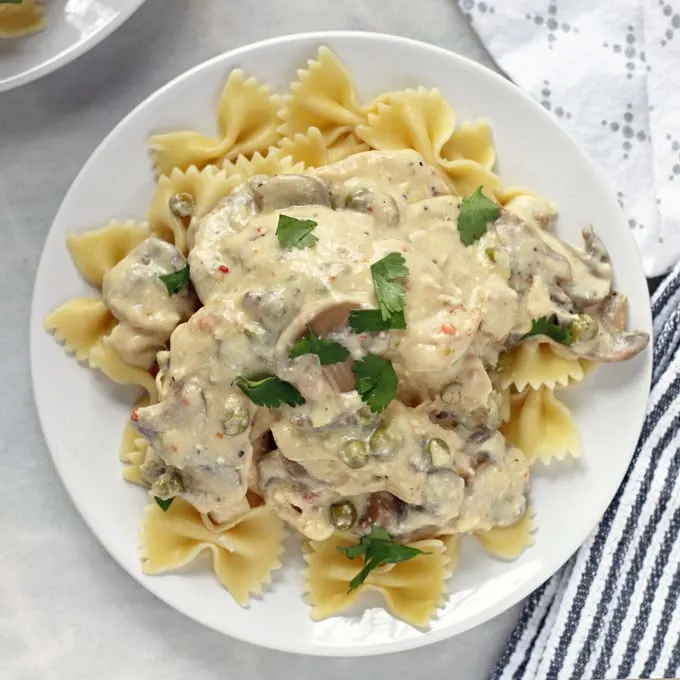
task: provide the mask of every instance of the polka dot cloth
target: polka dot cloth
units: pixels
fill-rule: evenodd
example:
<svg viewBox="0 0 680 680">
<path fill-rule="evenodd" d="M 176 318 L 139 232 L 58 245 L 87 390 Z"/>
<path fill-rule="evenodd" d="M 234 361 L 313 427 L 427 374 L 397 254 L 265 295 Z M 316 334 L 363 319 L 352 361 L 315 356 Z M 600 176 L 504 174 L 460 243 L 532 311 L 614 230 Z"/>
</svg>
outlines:
<svg viewBox="0 0 680 680">
<path fill-rule="evenodd" d="M 680 0 L 523 0 L 458 0 L 459 5 L 500 67 L 519 85 L 528 91 L 567 128 L 615 187 L 620 205 L 639 246 L 648 277 L 666 273 L 680 258 Z"/>
</svg>

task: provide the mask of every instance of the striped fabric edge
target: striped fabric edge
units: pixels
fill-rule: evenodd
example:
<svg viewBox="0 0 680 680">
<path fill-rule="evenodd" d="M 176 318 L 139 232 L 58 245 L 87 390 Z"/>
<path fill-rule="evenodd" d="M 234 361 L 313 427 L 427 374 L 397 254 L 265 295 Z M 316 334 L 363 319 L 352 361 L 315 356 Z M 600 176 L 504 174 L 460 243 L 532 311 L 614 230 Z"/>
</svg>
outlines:
<svg viewBox="0 0 680 680">
<path fill-rule="evenodd" d="M 644 611 L 635 611 L 625 640 L 617 632 L 636 597 L 630 587 L 647 592 L 663 580 L 672 550 L 640 550 L 655 537 L 657 543 L 672 545 L 676 538 L 674 517 L 668 518 L 673 485 L 665 484 L 665 498 L 642 492 L 651 487 L 650 473 L 664 463 L 671 475 L 675 467 L 671 443 L 680 423 L 671 414 L 671 406 L 680 388 L 680 360 L 672 361 L 680 344 L 680 263 L 658 288 L 652 300 L 654 327 L 654 365 L 651 394 L 641 436 L 630 467 L 617 494 L 596 531 L 563 568 L 529 597 L 506 647 L 491 676 L 491 680 L 572 679 L 607 677 L 627 677 L 640 664 L 647 678 L 651 667 L 659 678 L 670 669 L 675 673 L 680 665 L 680 641 L 674 645 L 666 639 L 667 648 L 678 649 L 664 654 L 660 648 L 666 636 L 662 631 L 656 644 L 648 644 L 646 659 L 636 656 Z M 621 595 L 625 585 L 630 586 L 614 606 L 590 592 L 595 579 L 604 582 L 603 591 L 610 596 Z M 633 568 L 642 556 L 650 566 L 641 586 Z M 635 532 L 633 510 L 644 508 L 650 520 Z M 598 636 L 604 629 L 606 647 L 597 648 Z M 627 568 L 621 582 L 617 581 L 625 561 Z M 680 589 L 670 583 L 668 592 L 677 593 Z M 663 610 L 677 599 L 667 598 Z M 631 540 L 634 535 L 645 543 L 639 544 Z M 617 560 L 618 569 L 612 570 L 613 559 Z M 669 521 L 659 523 L 660 514 Z M 673 616 L 667 616 L 667 629 Z M 618 669 L 609 668 L 614 660 Z M 663 525 L 665 533 L 658 537 Z"/>
</svg>

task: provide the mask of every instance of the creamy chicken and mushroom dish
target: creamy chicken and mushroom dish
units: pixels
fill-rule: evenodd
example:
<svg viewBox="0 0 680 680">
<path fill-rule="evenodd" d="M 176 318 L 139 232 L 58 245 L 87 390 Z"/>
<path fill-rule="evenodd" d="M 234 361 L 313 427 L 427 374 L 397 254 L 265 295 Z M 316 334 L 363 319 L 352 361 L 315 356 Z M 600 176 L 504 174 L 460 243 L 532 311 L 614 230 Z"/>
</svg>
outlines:
<svg viewBox="0 0 680 680">
<path fill-rule="evenodd" d="M 570 356 L 611 363 L 633 357 L 649 343 L 647 333 L 625 331 L 626 299 L 612 288 L 612 267 L 606 248 L 589 226 L 583 232 L 583 249 L 572 247 L 546 231 L 555 214 L 548 203 L 524 194 L 501 207 L 479 191 L 464 200 L 452 195 L 446 181 L 414 151 L 365 152 L 305 174 L 253 177 L 201 218 L 192 218 L 191 196 L 176 196 L 171 207 L 188 225 L 189 256 L 151 235 L 106 275 L 103 296 L 119 322 L 109 341 L 120 357 L 145 369 L 157 362 L 158 403 L 132 411 L 133 424 L 151 444 L 142 472 L 155 498 L 182 497 L 216 524 L 233 524 L 253 505 L 264 502 L 308 539 L 323 540 L 337 530 L 363 537 L 377 524 L 402 541 L 441 534 L 478 531 L 515 524 L 526 512 L 529 472 L 526 456 L 499 433 L 501 398 L 496 381 L 500 357 L 530 336 L 544 336 Z"/>
</svg>

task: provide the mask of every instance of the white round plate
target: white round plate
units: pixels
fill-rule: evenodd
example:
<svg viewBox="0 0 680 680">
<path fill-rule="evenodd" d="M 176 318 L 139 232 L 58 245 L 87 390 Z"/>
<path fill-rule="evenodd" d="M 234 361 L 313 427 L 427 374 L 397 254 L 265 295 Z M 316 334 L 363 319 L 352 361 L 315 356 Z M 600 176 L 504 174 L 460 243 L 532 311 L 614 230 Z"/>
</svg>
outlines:
<svg viewBox="0 0 680 680">
<path fill-rule="evenodd" d="M 121 481 L 117 449 L 134 396 L 111 387 L 99 376 L 68 357 L 41 326 L 48 311 L 73 296 L 88 294 L 88 287 L 79 279 L 63 242 L 67 231 L 89 229 L 114 217 L 142 219 L 154 188 L 145 140 L 153 132 L 184 128 L 214 132 L 216 101 L 229 70 L 239 66 L 282 91 L 322 43 L 333 49 L 354 74 L 363 100 L 384 91 L 420 85 L 439 88 L 457 108 L 461 120 L 487 117 L 493 125 L 501 175 L 508 184 L 525 186 L 554 200 L 561 209 L 557 234 L 577 244 L 584 224 L 594 223 L 609 249 L 615 266 L 617 285 L 630 299 L 630 326 L 652 332 L 647 288 L 636 248 L 613 194 L 575 144 L 538 104 L 505 80 L 477 64 L 433 46 L 385 35 L 332 32 L 283 37 L 236 50 L 200 65 L 159 90 L 124 119 L 93 154 L 70 189 L 51 228 L 38 271 L 32 310 L 31 355 L 35 396 L 44 434 L 58 472 L 81 514 L 113 557 L 141 584 L 176 609 L 223 633 L 270 648 L 319 655 L 360 655 L 390 652 L 417 647 L 458 634 L 497 615 L 531 592 L 557 570 L 587 537 L 612 499 L 630 461 L 642 423 L 651 376 L 651 348 L 630 362 L 599 368 L 584 384 L 565 395 L 578 423 L 583 443 L 583 459 L 534 467 L 531 497 L 540 523 L 535 545 L 514 562 L 496 561 L 471 540 L 463 540 L 460 563 L 450 582 L 451 596 L 427 630 L 419 630 L 395 619 L 374 602 L 348 615 L 313 623 L 302 597 L 301 559 L 297 550 L 290 550 L 284 568 L 275 574 L 273 586 L 247 609 L 239 608 L 208 569 L 191 569 L 189 573 L 145 577 L 141 572 L 138 551 L 138 528 L 146 498 L 140 489 Z"/>
<path fill-rule="evenodd" d="M 0 40 L 0 92 L 28 83 L 67 64 L 99 43 L 125 21 L 143 4 L 144 0 L 46 0 L 44 7 L 47 24 L 42 31 L 21 37 Z"/>
</svg>

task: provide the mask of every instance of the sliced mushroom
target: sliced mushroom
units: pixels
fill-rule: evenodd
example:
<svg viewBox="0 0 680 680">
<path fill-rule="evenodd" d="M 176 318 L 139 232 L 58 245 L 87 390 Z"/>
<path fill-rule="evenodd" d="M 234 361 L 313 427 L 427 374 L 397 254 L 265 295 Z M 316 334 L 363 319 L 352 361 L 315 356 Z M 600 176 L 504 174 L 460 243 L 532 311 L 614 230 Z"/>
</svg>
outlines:
<svg viewBox="0 0 680 680">
<path fill-rule="evenodd" d="M 370 214 L 377 220 L 390 227 L 394 227 L 399 223 L 400 217 L 399 210 L 395 201 L 391 196 L 381 193 L 380 194 L 366 188 L 361 188 L 345 196 L 343 201 L 341 207 L 359 212 Z"/>
<path fill-rule="evenodd" d="M 601 240 L 594 232 L 593 227 L 589 225 L 584 228 L 582 233 L 584 241 L 586 255 L 593 265 L 600 265 L 600 275 L 603 276 L 606 268 L 607 272 L 611 271 L 611 260 L 608 252 L 604 244 Z"/>
<path fill-rule="evenodd" d="M 223 234 L 232 235 L 242 231 L 257 212 L 257 207 L 252 193 L 246 187 L 242 187 L 220 201 L 204 218 L 192 220 L 187 233 L 188 248 L 193 248 L 200 235 L 200 239 L 208 246 L 212 246 Z"/>
<path fill-rule="evenodd" d="M 622 331 L 609 331 L 602 327 L 597 336 L 591 341 L 580 343 L 574 343 L 570 348 L 580 356 L 600 362 L 608 363 L 624 361 L 635 356 L 645 349 L 649 342 L 650 338 L 649 334 L 641 331 L 628 332 Z"/>
<path fill-rule="evenodd" d="M 562 287 L 572 301 L 575 308 L 580 311 L 591 305 L 602 302 L 612 291 L 613 270 L 608 253 L 602 241 L 595 234 L 591 226 L 587 226 L 582 233 L 586 250 L 582 251 L 560 241 L 560 249 L 568 255 L 568 259 L 572 262 L 573 278 L 563 283 Z"/>
<path fill-rule="evenodd" d="M 314 333 L 321 337 L 331 332 L 347 325 L 351 310 L 361 308 L 361 301 L 352 301 L 336 302 L 327 299 L 312 303 L 302 308 L 280 335 L 276 347 L 276 356 L 279 361 L 285 360 L 291 347 L 311 328 Z"/>
<path fill-rule="evenodd" d="M 296 205 L 316 205 L 331 206 L 331 200 L 329 188 L 325 183 L 318 179 L 303 175 L 289 174 L 270 177 L 254 177 L 249 182 L 249 186 L 252 192 L 259 211 L 266 213 Z"/>
<path fill-rule="evenodd" d="M 354 374 L 351 367 L 351 361 L 327 365 L 322 367 L 322 371 L 325 378 L 338 393 L 348 393 L 355 389 L 356 381 Z"/>
<path fill-rule="evenodd" d="M 639 354 L 649 343 L 650 337 L 648 333 L 640 331 L 627 332 L 616 328 L 610 327 L 600 319 L 596 319 L 598 328 L 596 333 L 584 335 L 583 339 L 575 337 L 570 345 L 558 344 L 549 338 L 542 337 L 541 341 L 552 345 L 557 353 L 566 357 L 573 356 L 605 363 L 613 363 L 627 360 Z"/>
<path fill-rule="evenodd" d="M 403 512 L 404 504 L 401 500 L 394 496 L 388 492 L 382 491 L 371 494 L 364 512 L 359 519 L 356 526 L 359 531 L 363 533 L 368 533 L 373 525 L 377 525 L 389 530 L 397 524 L 399 515 Z"/>
<path fill-rule="evenodd" d="M 600 308 L 600 314 L 605 323 L 612 329 L 623 330 L 625 326 L 627 317 L 627 306 L 628 300 L 626 295 L 615 291 L 604 300 Z"/>
</svg>

